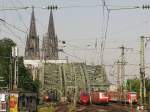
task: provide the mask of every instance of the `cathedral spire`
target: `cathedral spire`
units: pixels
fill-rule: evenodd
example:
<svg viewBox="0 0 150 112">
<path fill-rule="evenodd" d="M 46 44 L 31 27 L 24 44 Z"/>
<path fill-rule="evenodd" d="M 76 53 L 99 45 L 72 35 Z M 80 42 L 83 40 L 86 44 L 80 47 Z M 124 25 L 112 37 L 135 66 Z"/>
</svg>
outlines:
<svg viewBox="0 0 150 112">
<path fill-rule="evenodd" d="M 48 34 L 50 37 L 51 38 L 55 36 L 55 31 L 53 17 L 53 13 L 51 8 L 50 13 L 49 21 L 48 30 Z"/>
<path fill-rule="evenodd" d="M 34 7 L 32 7 L 31 21 L 30 24 L 29 34 L 28 34 L 26 43 L 25 54 L 25 59 L 34 60 L 39 59 L 39 37 L 37 36 L 36 27 L 35 19 L 34 12 Z"/>
<path fill-rule="evenodd" d="M 34 11 L 34 7 L 32 7 L 31 21 L 30 25 L 29 36 L 34 37 L 34 36 L 37 37 L 36 28 L 35 20 Z"/>
<path fill-rule="evenodd" d="M 44 36 L 43 41 L 43 55 L 44 57 L 43 58 L 47 60 L 59 59 L 58 58 L 58 44 L 57 37 L 55 33 L 54 23 L 52 10 L 51 8 L 49 20 L 48 29 L 46 36 Z"/>
</svg>

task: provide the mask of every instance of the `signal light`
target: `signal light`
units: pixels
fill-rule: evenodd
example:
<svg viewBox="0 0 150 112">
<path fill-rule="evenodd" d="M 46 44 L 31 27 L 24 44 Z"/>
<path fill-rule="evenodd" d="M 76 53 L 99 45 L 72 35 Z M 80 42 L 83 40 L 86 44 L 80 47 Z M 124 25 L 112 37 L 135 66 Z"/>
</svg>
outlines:
<svg viewBox="0 0 150 112">
<path fill-rule="evenodd" d="M 47 95 L 44 96 L 44 101 L 47 102 L 51 101 L 50 100 L 49 96 Z"/>
</svg>

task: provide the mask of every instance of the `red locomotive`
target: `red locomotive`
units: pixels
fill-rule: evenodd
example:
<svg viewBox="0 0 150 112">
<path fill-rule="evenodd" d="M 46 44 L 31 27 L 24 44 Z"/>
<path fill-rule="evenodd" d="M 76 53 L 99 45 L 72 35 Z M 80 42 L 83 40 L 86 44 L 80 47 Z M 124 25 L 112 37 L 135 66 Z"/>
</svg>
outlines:
<svg viewBox="0 0 150 112">
<path fill-rule="evenodd" d="M 96 104 L 108 104 L 109 103 L 109 99 L 106 93 L 107 92 L 94 91 L 92 92 L 91 93 L 91 103 Z"/>
<path fill-rule="evenodd" d="M 130 103 L 132 102 L 133 103 L 137 103 L 138 101 L 138 97 L 136 96 L 138 96 L 136 92 L 120 92 L 114 91 L 111 91 L 107 92 L 109 99 L 109 101 L 114 102 Z"/>
<path fill-rule="evenodd" d="M 138 96 L 136 92 L 128 92 L 128 102 L 131 103 L 137 103 L 138 101 Z"/>
<path fill-rule="evenodd" d="M 89 104 L 90 102 L 90 98 L 89 93 L 85 91 L 81 91 L 80 93 L 80 97 L 79 95 L 80 99 L 79 103 L 85 105 Z"/>
</svg>

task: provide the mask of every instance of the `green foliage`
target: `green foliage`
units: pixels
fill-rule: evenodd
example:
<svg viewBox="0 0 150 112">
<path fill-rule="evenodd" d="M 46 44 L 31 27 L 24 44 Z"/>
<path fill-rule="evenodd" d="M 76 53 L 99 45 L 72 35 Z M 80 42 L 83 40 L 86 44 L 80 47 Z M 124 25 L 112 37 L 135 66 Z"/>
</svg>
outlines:
<svg viewBox="0 0 150 112">
<path fill-rule="evenodd" d="M 10 70 L 9 72 L 10 59 L 12 48 L 12 46 L 15 46 L 15 44 L 11 39 L 5 38 L 1 40 L 0 41 L 0 77 L 3 77 L 4 81 L 1 81 L 0 84 L 1 87 L 8 87 L 9 82 L 9 78 Z"/>
<path fill-rule="evenodd" d="M 16 45 L 11 39 L 5 38 L 1 40 L 0 41 L 0 77 L 3 77 L 4 81 L 0 81 L 0 87 L 6 87 L 10 86 L 8 85 L 10 81 L 10 75 L 14 73 L 14 71 L 13 67 L 14 67 L 11 62 L 13 61 L 11 61 L 12 59 L 11 55 L 12 49 L 12 47 Z M 32 76 L 30 72 L 25 67 L 23 61 L 23 57 L 19 57 L 18 60 L 18 88 L 21 88 L 22 90 L 31 91 L 37 92 L 39 87 L 39 81 L 34 81 L 32 80 Z M 13 74 L 12 77 L 14 77 Z"/>
<path fill-rule="evenodd" d="M 136 92 L 140 92 L 140 79 L 134 78 L 136 79 L 128 79 L 126 84 L 127 90 L 136 91 Z M 145 84 L 147 93 L 148 92 L 150 92 L 150 79 L 145 79 Z"/>
<path fill-rule="evenodd" d="M 24 65 L 23 61 L 23 57 L 19 57 L 18 62 L 18 66 L 19 72 L 18 70 L 19 81 L 18 79 L 19 83 L 18 85 L 20 89 L 21 88 L 24 90 L 29 91 L 38 92 L 39 86 L 40 84 L 38 80 L 33 81 L 32 78 L 32 76 L 30 72 Z"/>
<path fill-rule="evenodd" d="M 38 92 L 41 85 L 40 81 L 39 80 L 35 80 L 33 83 L 33 90 L 34 92 Z"/>
<path fill-rule="evenodd" d="M 127 90 L 131 91 L 140 92 L 140 80 L 136 78 L 134 79 L 128 79 L 126 85 Z"/>
</svg>

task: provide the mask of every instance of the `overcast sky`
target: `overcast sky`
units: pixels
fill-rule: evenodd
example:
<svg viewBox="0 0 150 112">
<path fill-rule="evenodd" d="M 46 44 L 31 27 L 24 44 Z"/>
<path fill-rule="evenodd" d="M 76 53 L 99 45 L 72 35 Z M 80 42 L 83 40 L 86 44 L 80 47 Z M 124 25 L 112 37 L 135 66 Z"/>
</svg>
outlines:
<svg viewBox="0 0 150 112">
<path fill-rule="evenodd" d="M 85 62 L 85 61 L 89 64 L 94 64 L 92 63 L 98 64 L 100 61 L 99 55 L 100 53 L 100 45 L 102 37 L 102 25 L 103 21 L 105 26 L 108 14 L 106 9 L 103 14 L 103 7 L 97 5 L 102 5 L 102 0 L 0 0 L 0 18 L 3 19 L 10 24 L 15 26 L 25 32 L 28 32 L 30 22 L 31 14 L 31 8 L 24 10 L 16 10 L 18 11 L 10 10 L 1 10 L 13 7 L 24 7 L 29 6 L 27 7 L 35 6 L 35 14 L 36 20 L 37 32 L 40 38 L 40 42 L 42 42 L 43 35 L 47 32 L 48 23 L 49 15 L 50 11 L 43 8 L 49 5 L 56 5 L 59 7 L 64 7 L 57 10 L 53 11 L 55 26 L 55 30 L 59 40 L 65 40 L 67 45 L 63 48 L 66 53 L 60 53 L 60 59 L 67 57 L 72 61 L 80 61 Z M 139 52 L 140 36 L 144 35 L 145 36 L 150 36 L 150 10 L 144 10 L 141 8 L 137 9 L 119 10 L 111 10 L 110 13 L 106 43 L 106 48 L 104 54 L 104 64 L 111 65 L 119 58 L 121 50 L 117 48 L 123 45 L 128 48 L 132 48 L 135 50 L 129 50 L 125 52 L 126 61 L 128 62 L 126 67 L 127 71 L 131 74 L 137 74 L 139 71 L 137 66 L 132 66 L 128 64 L 139 64 Z M 18 44 L 20 51 L 20 55 L 24 55 L 24 50 L 26 39 L 27 34 L 16 30 L 13 28 L 0 22 L 0 38 L 7 37 L 11 38 Z M 109 9 L 113 9 L 127 7 L 140 6 L 140 7 L 144 4 L 150 4 L 150 0 L 105 0 L 107 5 Z M 149 56 L 149 50 L 150 45 L 148 45 L 146 49 L 146 53 L 145 55 L 146 59 L 146 63 L 150 63 Z M 112 73 L 115 68 L 116 67 L 112 68 L 108 66 L 108 70 Z M 95 49 L 96 40 L 98 45 L 97 50 Z M 59 45 L 61 48 L 61 41 Z"/>
</svg>

